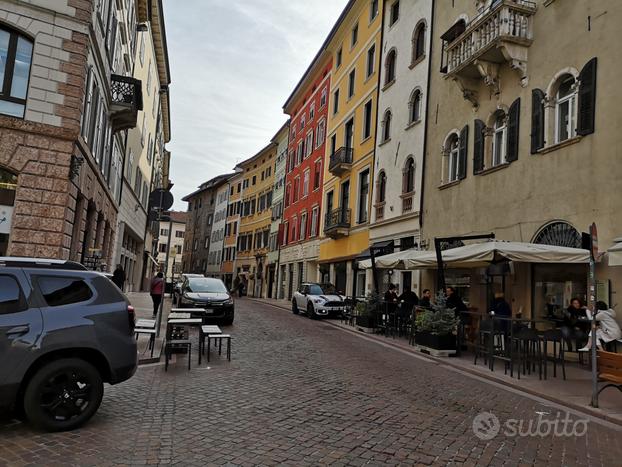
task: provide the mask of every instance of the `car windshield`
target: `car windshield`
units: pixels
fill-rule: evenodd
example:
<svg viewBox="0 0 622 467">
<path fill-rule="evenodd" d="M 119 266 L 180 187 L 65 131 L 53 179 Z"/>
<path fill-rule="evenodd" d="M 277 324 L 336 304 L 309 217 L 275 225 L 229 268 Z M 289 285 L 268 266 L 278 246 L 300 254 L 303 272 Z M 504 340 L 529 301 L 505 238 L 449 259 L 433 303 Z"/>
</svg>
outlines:
<svg viewBox="0 0 622 467">
<path fill-rule="evenodd" d="M 333 294 L 337 294 L 335 287 L 330 284 L 320 284 L 322 285 L 315 284 L 311 284 L 309 287 L 309 293 L 312 295 Z"/>
<path fill-rule="evenodd" d="M 192 278 L 188 280 L 187 291 L 197 293 L 227 293 L 227 290 L 222 281 L 218 279 L 202 278 Z"/>
</svg>

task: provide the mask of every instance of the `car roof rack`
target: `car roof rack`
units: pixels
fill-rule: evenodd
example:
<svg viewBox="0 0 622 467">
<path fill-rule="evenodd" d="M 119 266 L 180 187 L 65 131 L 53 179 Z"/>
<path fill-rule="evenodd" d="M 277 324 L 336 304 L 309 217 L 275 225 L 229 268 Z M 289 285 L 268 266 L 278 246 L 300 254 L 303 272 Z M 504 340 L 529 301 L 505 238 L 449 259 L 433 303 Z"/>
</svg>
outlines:
<svg viewBox="0 0 622 467">
<path fill-rule="evenodd" d="M 78 262 L 54 259 L 42 258 L 18 257 L 0 257 L 0 268 L 5 267 L 10 267 L 33 268 L 65 270 L 74 270 L 89 271 L 86 267 Z"/>
</svg>

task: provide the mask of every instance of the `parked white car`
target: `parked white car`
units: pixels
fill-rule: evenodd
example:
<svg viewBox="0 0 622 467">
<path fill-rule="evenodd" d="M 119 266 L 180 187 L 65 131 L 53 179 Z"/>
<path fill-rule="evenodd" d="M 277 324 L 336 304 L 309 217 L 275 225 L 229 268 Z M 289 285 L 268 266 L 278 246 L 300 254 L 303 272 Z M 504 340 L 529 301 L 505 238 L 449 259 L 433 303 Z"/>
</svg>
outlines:
<svg viewBox="0 0 622 467">
<path fill-rule="evenodd" d="M 340 315 L 344 310 L 344 301 L 345 297 L 339 294 L 333 285 L 329 284 L 307 283 L 302 283 L 298 291 L 294 293 L 292 301 L 292 313 L 297 314 L 300 312 L 304 313 L 310 318 L 316 318 L 334 316 Z"/>
</svg>

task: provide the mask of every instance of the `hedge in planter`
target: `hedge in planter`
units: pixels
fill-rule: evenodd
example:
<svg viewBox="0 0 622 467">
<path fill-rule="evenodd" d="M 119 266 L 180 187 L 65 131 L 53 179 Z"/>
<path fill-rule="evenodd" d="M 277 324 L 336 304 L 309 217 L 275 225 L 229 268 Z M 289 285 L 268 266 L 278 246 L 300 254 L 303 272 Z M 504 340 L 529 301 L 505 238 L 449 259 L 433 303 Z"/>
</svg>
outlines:
<svg viewBox="0 0 622 467">
<path fill-rule="evenodd" d="M 419 345 L 439 350 L 456 350 L 456 338 L 458 319 L 455 315 L 455 310 L 446 306 L 446 297 L 443 292 L 439 292 L 436 297 L 436 303 L 431 305 L 432 309 L 425 311 L 418 316 L 416 322 L 415 342 Z"/>
</svg>

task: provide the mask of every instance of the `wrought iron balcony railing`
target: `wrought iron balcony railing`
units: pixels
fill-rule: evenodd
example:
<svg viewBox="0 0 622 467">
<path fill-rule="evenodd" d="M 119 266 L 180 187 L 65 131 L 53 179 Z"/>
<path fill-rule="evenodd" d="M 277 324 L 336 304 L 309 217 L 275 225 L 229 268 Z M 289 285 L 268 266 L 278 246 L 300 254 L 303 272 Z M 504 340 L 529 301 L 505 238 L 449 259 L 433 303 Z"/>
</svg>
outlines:
<svg viewBox="0 0 622 467">
<path fill-rule="evenodd" d="M 135 127 L 137 123 L 138 111 L 143 110 L 142 88 L 142 84 L 140 80 L 130 77 L 113 74 L 111 76 L 111 91 L 112 99 L 110 111 L 112 128 L 114 132 L 125 130 Z"/>
<path fill-rule="evenodd" d="M 329 171 L 335 175 L 338 176 L 345 172 L 350 170 L 352 164 L 353 156 L 353 149 L 346 147 L 341 147 L 330 156 L 329 167 Z"/>
<path fill-rule="evenodd" d="M 348 235 L 351 222 L 351 210 L 346 208 L 338 208 L 326 213 L 324 231 L 327 236 L 334 238 Z"/>
</svg>

